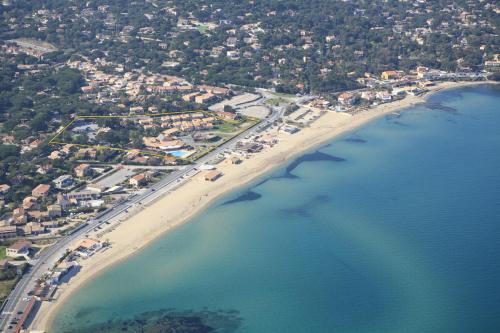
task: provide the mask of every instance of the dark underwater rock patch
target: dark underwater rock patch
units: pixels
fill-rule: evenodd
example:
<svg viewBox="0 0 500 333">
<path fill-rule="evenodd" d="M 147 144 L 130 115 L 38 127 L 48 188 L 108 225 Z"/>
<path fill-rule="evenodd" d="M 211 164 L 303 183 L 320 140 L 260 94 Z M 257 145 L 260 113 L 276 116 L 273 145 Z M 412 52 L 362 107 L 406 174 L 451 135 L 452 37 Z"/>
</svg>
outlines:
<svg viewBox="0 0 500 333">
<path fill-rule="evenodd" d="M 223 205 L 227 205 L 236 203 L 241 202 L 248 201 L 252 201 L 260 199 L 262 196 L 262 195 L 253 191 L 249 190 L 241 194 L 237 197 L 234 199 L 229 200 L 221 204 Z"/>
<path fill-rule="evenodd" d="M 452 107 L 444 105 L 441 103 L 442 102 L 429 100 L 424 103 L 420 104 L 423 106 L 428 109 L 441 111 L 454 114 L 458 113 L 458 110 Z"/>
<path fill-rule="evenodd" d="M 393 121 L 392 124 L 404 127 L 408 127 L 411 125 L 398 121 Z"/>
<path fill-rule="evenodd" d="M 355 137 L 350 137 L 352 138 L 347 138 L 343 140 L 345 142 L 352 143 L 356 143 L 360 144 L 368 142 L 367 141 L 363 139 Z"/>
<path fill-rule="evenodd" d="M 319 205 L 321 205 L 330 202 L 331 200 L 330 196 L 322 194 L 313 197 L 312 199 L 305 203 L 299 206 L 293 208 L 287 209 L 282 209 L 281 211 L 283 214 L 292 215 L 303 217 L 307 217 L 306 218 L 310 216 L 310 211 L 312 210 Z"/>
<path fill-rule="evenodd" d="M 199 311 L 188 311 L 161 310 L 157 311 L 145 312 L 130 319 L 124 319 L 110 320 L 106 322 L 84 327 L 72 328 L 64 332 L 81 333 L 115 333 L 122 332 L 135 333 L 198 333 L 230 333 L 236 331 L 241 325 L 242 320 L 237 310 L 223 311 L 211 311 L 207 310 Z"/>
<path fill-rule="evenodd" d="M 347 161 L 343 158 L 331 155 L 318 151 L 303 155 L 297 158 L 293 161 L 286 167 L 284 175 L 275 178 L 289 178 L 291 179 L 299 177 L 292 173 L 295 169 L 303 163 L 308 162 L 326 161 L 337 162 L 342 162 Z"/>
</svg>

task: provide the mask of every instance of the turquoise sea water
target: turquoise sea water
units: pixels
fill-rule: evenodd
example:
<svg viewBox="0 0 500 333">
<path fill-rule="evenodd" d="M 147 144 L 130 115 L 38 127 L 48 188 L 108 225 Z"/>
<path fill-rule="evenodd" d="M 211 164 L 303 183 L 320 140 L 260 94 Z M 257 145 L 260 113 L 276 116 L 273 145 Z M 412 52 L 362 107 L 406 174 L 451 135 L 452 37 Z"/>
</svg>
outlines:
<svg viewBox="0 0 500 333">
<path fill-rule="evenodd" d="M 500 332 L 500 87 L 480 86 L 442 92 L 431 97 L 426 104 L 382 118 L 317 149 L 308 152 L 243 189 L 227 195 L 189 223 L 166 235 L 137 255 L 105 272 L 79 291 L 57 316 L 53 332 L 155 332 L 174 332 L 170 327 L 177 326 L 179 332 L 219 332 L 347 332 Z"/>
</svg>

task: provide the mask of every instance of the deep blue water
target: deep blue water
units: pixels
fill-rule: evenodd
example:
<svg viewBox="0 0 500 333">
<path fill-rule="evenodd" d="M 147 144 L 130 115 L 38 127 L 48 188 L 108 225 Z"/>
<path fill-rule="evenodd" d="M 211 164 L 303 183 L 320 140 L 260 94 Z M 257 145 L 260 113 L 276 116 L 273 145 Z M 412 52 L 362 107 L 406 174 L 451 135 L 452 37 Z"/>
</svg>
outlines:
<svg viewBox="0 0 500 333">
<path fill-rule="evenodd" d="M 147 333 L 162 325 L 165 333 L 172 324 L 182 328 L 176 332 L 209 332 L 211 327 L 220 332 L 346 332 L 454 332 L 500 332 L 500 87 L 480 86 L 442 92 L 431 97 L 427 103 L 375 121 L 324 146 L 308 152 L 242 190 L 228 194 L 195 219 L 163 237 L 137 255 L 110 269 L 80 290 L 58 315 L 53 332 L 140 332 L 141 324 Z"/>
</svg>

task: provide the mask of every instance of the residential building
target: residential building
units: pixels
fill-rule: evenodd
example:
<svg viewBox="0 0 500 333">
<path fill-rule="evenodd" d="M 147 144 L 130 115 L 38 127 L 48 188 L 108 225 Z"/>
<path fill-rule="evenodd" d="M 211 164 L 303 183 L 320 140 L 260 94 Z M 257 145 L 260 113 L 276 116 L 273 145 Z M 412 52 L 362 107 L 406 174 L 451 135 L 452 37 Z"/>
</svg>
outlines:
<svg viewBox="0 0 500 333">
<path fill-rule="evenodd" d="M 74 168 L 75 175 L 80 178 L 82 178 L 90 175 L 91 171 L 90 165 L 88 164 L 81 164 Z"/>
<path fill-rule="evenodd" d="M 281 131 L 288 134 L 294 134 L 300 131 L 300 129 L 298 127 L 290 125 L 286 125 L 282 127 Z"/>
<path fill-rule="evenodd" d="M 344 92 L 338 96 L 338 101 L 343 105 L 345 105 L 350 106 L 354 104 L 356 100 L 356 96 L 354 94 L 346 92 Z"/>
<path fill-rule="evenodd" d="M 484 67 L 488 69 L 496 69 L 500 68 L 500 60 L 492 60 L 488 61 L 485 61 L 484 63 Z"/>
<path fill-rule="evenodd" d="M 99 183 L 92 183 L 88 185 L 87 184 L 86 190 L 94 191 L 95 192 L 100 194 L 100 193 L 104 192 L 107 188 L 106 186 Z"/>
<path fill-rule="evenodd" d="M 177 158 L 173 156 L 169 155 L 163 157 L 164 163 L 170 165 L 175 165 L 177 162 Z"/>
<path fill-rule="evenodd" d="M 47 184 L 41 184 L 37 186 L 32 190 L 32 196 L 38 198 L 43 197 L 41 198 L 48 196 L 49 192 L 50 192 L 51 186 Z"/>
<path fill-rule="evenodd" d="M 142 113 L 144 112 L 144 108 L 141 106 L 133 106 L 135 107 L 130 107 L 129 111 L 131 112 L 129 113 Z"/>
<path fill-rule="evenodd" d="M 16 237 L 17 235 L 17 230 L 16 226 L 12 226 L 8 225 L 10 226 L 1 226 L 0 229 L 0 239 L 3 238 L 7 238 Z"/>
<path fill-rule="evenodd" d="M 129 182 L 132 186 L 139 187 L 145 184 L 147 180 L 146 181 L 146 177 L 144 174 L 140 173 L 130 178 Z"/>
<path fill-rule="evenodd" d="M 219 112 L 215 112 L 216 115 L 221 118 L 225 120 L 236 120 L 239 116 L 237 113 L 233 112 L 217 111 Z"/>
<path fill-rule="evenodd" d="M 73 267 L 77 267 L 80 265 L 75 261 L 65 260 L 61 262 L 55 267 L 53 272 L 49 280 L 51 285 L 58 284 L 61 282 L 61 278 L 65 276 Z"/>
<path fill-rule="evenodd" d="M 61 205 L 57 204 L 55 204 L 47 206 L 47 211 L 49 219 L 50 218 L 60 217 L 62 214 L 62 209 Z"/>
<path fill-rule="evenodd" d="M 361 94 L 361 98 L 366 100 L 368 101 L 372 101 L 376 98 L 375 93 L 374 93 L 371 91 L 363 91 Z"/>
<path fill-rule="evenodd" d="M 50 221 L 45 221 L 41 222 L 41 226 L 42 226 L 46 228 L 56 228 L 62 225 L 62 221 L 58 220 L 48 220 Z"/>
<path fill-rule="evenodd" d="M 6 248 L 6 255 L 10 257 L 14 258 L 27 255 L 29 254 L 29 251 L 32 245 L 31 241 L 25 240 L 20 240 L 18 241 Z"/>
<path fill-rule="evenodd" d="M 10 186 L 6 184 L 1 184 L 0 187 L 0 195 L 6 194 L 10 190 Z"/>
<path fill-rule="evenodd" d="M 27 236 L 33 236 L 45 233 L 45 228 L 41 223 L 37 222 L 31 222 L 29 223 L 23 227 L 24 235 Z"/>
<path fill-rule="evenodd" d="M 73 251 L 78 255 L 84 258 L 86 258 L 90 256 L 94 253 L 99 250 L 103 247 L 103 244 L 99 241 L 95 239 L 87 238 L 85 239 L 84 239 L 78 243 L 73 247 Z"/>
<path fill-rule="evenodd" d="M 50 164 L 43 164 L 37 169 L 37 173 L 42 174 L 46 174 L 52 171 L 53 170 L 53 166 Z"/>
<path fill-rule="evenodd" d="M 199 93 L 197 92 L 193 92 L 195 93 L 190 93 L 182 96 L 182 99 L 186 102 L 191 102 L 195 100 L 195 98 Z"/>
<path fill-rule="evenodd" d="M 178 133 L 179 131 L 179 129 L 175 127 L 174 127 L 163 131 L 162 133 L 164 136 L 169 137 Z"/>
<path fill-rule="evenodd" d="M 66 211 L 70 206 L 71 204 L 70 202 L 65 195 L 64 195 L 58 192 L 56 202 L 59 206 L 60 205 L 62 211 Z"/>
<path fill-rule="evenodd" d="M 435 83 L 431 81 L 421 81 L 417 83 L 417 86 L 420 88 L 427 88 L 434 85 Z"/>
<path fill-rule="evenodd" d="M 72 200 L 78 200 L 76 201 L 85 200 L 91 200 L 99 197 L 99 194 L 93 191 L 87 191 L 89 190 L 85 191 L 73 192 L 66 194 L 66 198 L 71 201 Z"/>
<path fill-rule="evenodd" d="M 39 205 L 37 203 L 37 198 L 30 196 L 26 197 L 25 197 L 22 202 L 22 209 L 27 210 L 31 210 L 38 209 L 39 207 Z"/>
<path fill-rule="evenodd" d="M 55 179 L 53 182 L 56 188 L 60 189 L 64 189 L 69 187 L 73 185 L 74 181 L 73 177 L 70 175 L 62 175 Z"/>
<path fill-rule="evenodd" d="M 85 159 L 89 158 L 93 159 L 96 158 L 97 154 L 97 149 L 93 148 L 82 148 L 78 150 L 75 156 L 80 159 Z"/>
<path fill-rule="evenodd" d="M 260 144 L 255 142 L 240 142 L 236 144 L 238 149 L 247 153 L 256 153 L 260 152 L 263 149 L 263 145 Z"/>
<path fill-rule="evenodd" d="M 403 73 L 399 71 L 391 70 L 389 71 L 385 71 L 381 73 L 381 78 L 384 80 L 394 80 L 399 79 L 402 75 Z"/>
<path fill-rule="evenodd" d="M 231 164 L 241 164 L 242 162 L 241 158 L 240 158 L 236 156 L 233 156 L 230 158 Z"/>
<path fill-rule="evenodd" d="M 204 177 L 205 180 L 208 181 L 215 181 L 222 176 L 222 173 L 220 171 L 216 170 L 212 170 L 212 171 L 207 172 Z"/>
<path fill-rule="evenodd" d="M 145 146 L 152 148 L 158 148 L 164 150 L 174 150 L 182 148 L 185 144 L 180 140 L 176 139 L 172 139 L 169 137 L 162 134 L 161 134 L 157 137 L 147 137 L 143 138 L 143 143 L 144 141 Z"/>
<path fill-rule="evenodd" d="M 207 103 L 215 98 L 215 95 L 212 93 L 208 92 L 208 93 L 203 94 L 195 97 L 195 102 L 199 104 Z"/>
<path fill-rule="evenodd" d="M 30 220 L 41 221 L 46 220 L 48 217 L 48 212 L 44 211 L 36 210 L 30 210 L 32 211 L 28 211 L 27 214 Z"/>
<path fill-rule="evenodd" d="M 15 209 L 14 209 L 12 213 L 12 221 L 16 224 L 25 224 L 27 221 L 27 215 L 24 209 L 25 208 L 20 207 Z"/>
<path fill-rule="evenodd" d="M 380 91 L 376 93 L 376 98 L 382 101 L 387 102 L 391 101 L 392 99 L 392 97 L 390 93 L 386 91 Z"/>
</svg>

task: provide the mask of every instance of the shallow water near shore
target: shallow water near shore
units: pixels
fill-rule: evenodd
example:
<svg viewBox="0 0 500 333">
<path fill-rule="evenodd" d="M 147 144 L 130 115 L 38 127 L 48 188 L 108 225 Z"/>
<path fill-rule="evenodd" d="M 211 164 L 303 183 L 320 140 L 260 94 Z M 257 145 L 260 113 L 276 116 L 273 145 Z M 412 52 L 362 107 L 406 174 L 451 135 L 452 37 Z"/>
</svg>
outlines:
<svg viewBox="0 0 500 333">
<path fill-rule="evenodd" d="M 498 332 L 500 328 L 500 241 L 500 87 L 484 85 L 444 91 L 430 97 L 427 103 L 379 119 L 326 145 L 310 151 L 240 190 L 227 194 L 194 219 L 157 240 L 138 254 L 112 267 L 79 290 L 57 315 L 51 332 L 175 332 L 266 332 Z"/>
</svg>

